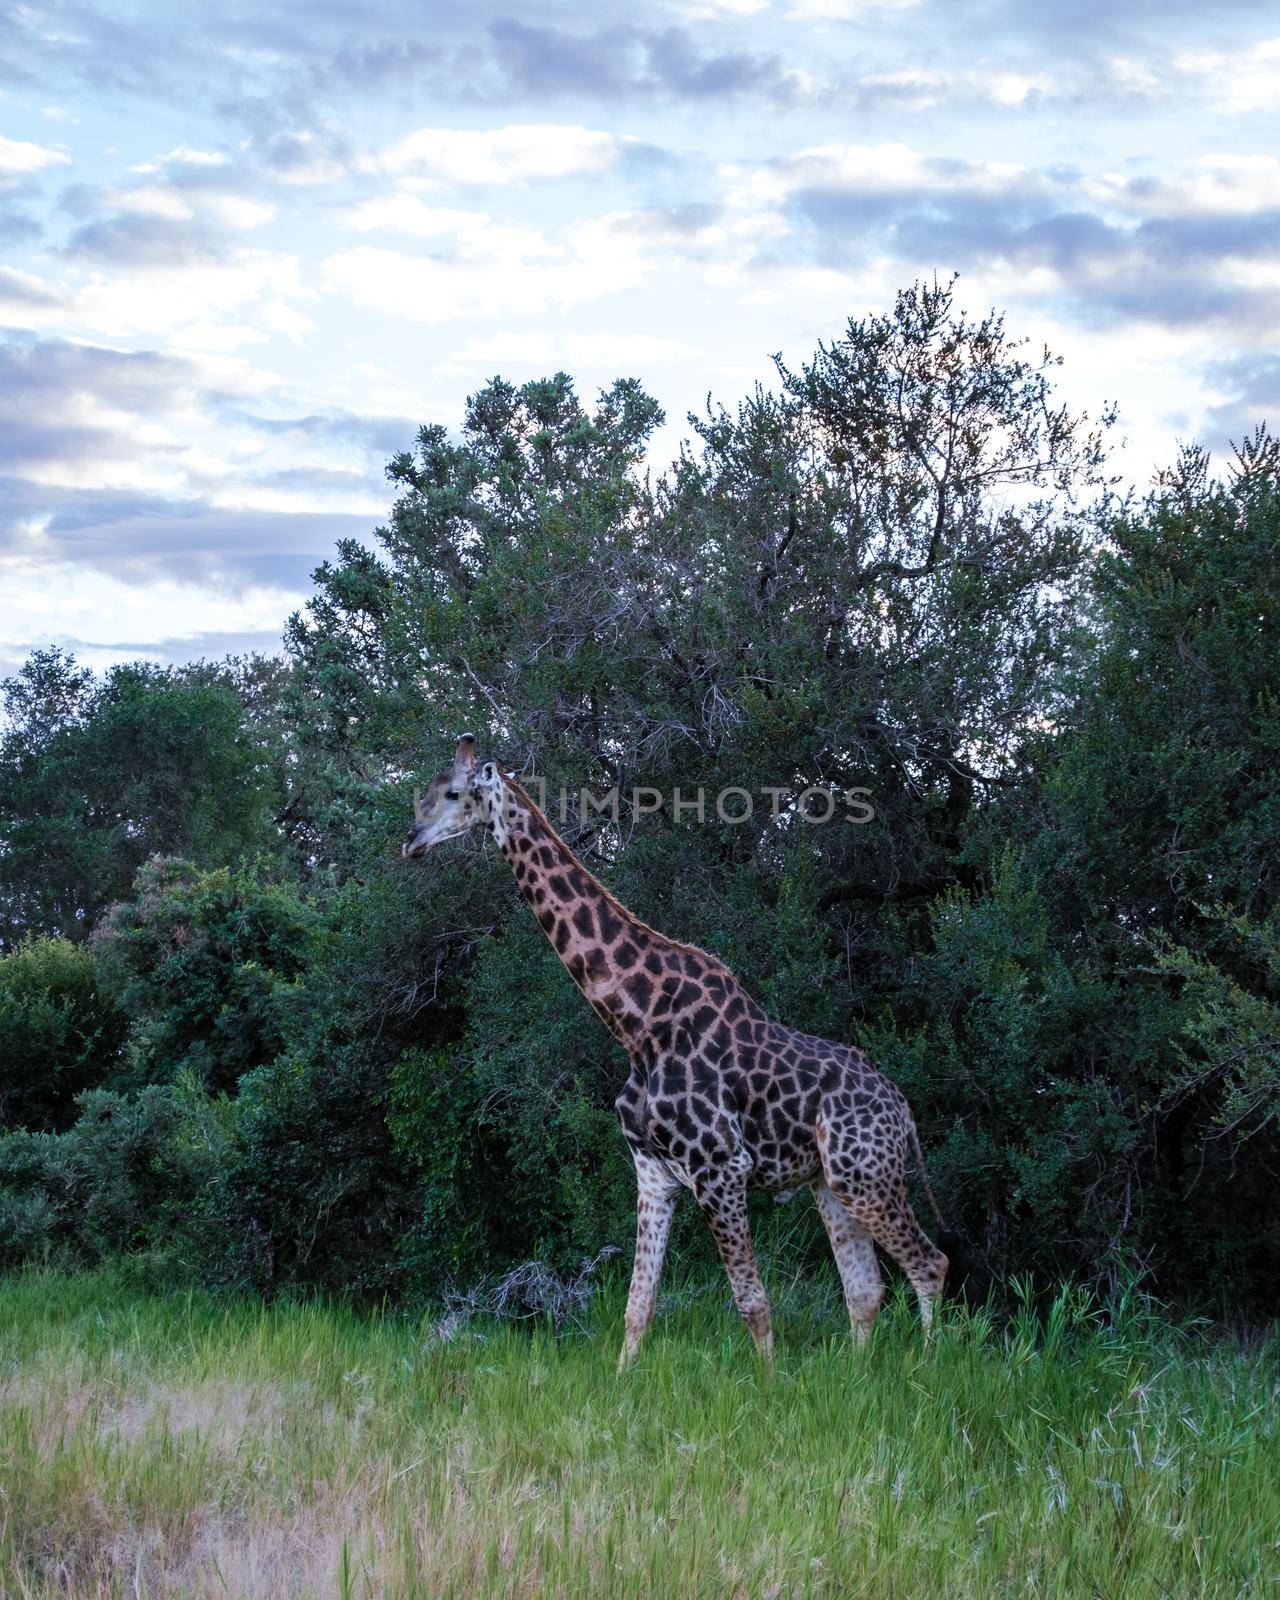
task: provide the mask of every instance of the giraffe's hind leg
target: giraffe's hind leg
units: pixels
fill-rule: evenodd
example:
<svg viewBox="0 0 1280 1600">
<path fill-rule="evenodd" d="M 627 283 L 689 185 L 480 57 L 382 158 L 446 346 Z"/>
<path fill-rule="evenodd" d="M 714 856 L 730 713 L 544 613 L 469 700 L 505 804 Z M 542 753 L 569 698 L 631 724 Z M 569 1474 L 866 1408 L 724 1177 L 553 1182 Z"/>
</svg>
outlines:
<svg viewBox="0 0 1280 1600">
<path fill-rule="evenodd" d="M 855 1339 L 860 1346 L 866 1342 L 884 1296 L 884 1286 L 871 1235 L 853 1216 L 850 1209 L 824 1181 L 814 1184 L 813 1189 L 839 1271 L 846 1305 Z"/>
<path fill-rule="evenodd" d="M 818 1131 L 818 1143 L 827 1184 L 852 1218 L 901 1268 L 917 1293 L 923 1326 L 928 1330 L 942 1294 L 949 1261 L 921 1229 L 907 1198 L 905 1176 L 905 1152 L 870 1138 L 871 1129 L 846 1129 L 835 1120 L 824 1119 Z"/>
<path fill-rule="evenodd" d="M 904 1184 L 900 1184 L 890 1203 L 867 1223 L 878 1243 L 900 1265 L 917 1293 L 923 1326 L 927 1333 L 932 1324 L 935 1309 L 941 1300 L 949 1262 L 947 1256 L 935 1246 L 920 1226 L 908 1201 Z"/>
</svg>

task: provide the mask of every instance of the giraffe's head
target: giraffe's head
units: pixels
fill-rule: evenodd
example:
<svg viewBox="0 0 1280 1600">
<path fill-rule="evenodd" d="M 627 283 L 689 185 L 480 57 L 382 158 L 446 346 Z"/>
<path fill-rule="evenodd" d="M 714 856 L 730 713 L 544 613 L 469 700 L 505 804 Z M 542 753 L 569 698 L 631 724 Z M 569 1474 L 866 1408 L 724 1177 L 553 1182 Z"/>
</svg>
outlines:
<svg viewBox="0 0 1280 1600">
<path fill-rule="evenodd" d="M 477 763 L 474 737 L 466 733 L 459 739 L 452 766 L 438 773 L 424 792 L 415 796 L 415 822 L 402 848 L 404 858 L 419 857 L 438 843 L 462 834 L 480 821 L 487 820 L 489 797 L 500 780 L 493 762 Z"/>
</svg>

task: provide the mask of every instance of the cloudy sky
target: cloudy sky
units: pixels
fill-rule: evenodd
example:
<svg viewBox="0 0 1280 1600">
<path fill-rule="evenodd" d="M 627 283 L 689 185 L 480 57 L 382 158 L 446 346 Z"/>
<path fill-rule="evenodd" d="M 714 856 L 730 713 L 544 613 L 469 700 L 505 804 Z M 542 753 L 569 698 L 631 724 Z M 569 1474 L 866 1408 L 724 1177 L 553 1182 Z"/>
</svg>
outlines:
<svg viewBox="0 0 1280 1600">
<path fill-rule="evenodd" d="M 796 360 L 917 276 L 958 271 L 963 305 L 1006 308 L 1010 327 L 1063 353 L 1063 394 L 1086 408 L 1119 402 L 1122 471 L 1141 484 L 1181 436 L 1218 446 L 1264 415 L 1280 420 L 1280 10 L 1224 0 L 638 0 L 593 5 L 230 3 L 205 8 L 129 0 L 108 7 L 47 0 L 0 11 L 0 670 L 38 644 L 65 643 L 92 666 L 140 655 L 163 661 L 275 645 L 336 537 L 369 534 L 390 505 L 382 467 L 424 421 L 457 422 L 465 394 L 497 371 L 516 380 L 564 368 L 590 393 L 617 375 L 637 375 L 668 409 L 665 452 L 708 391 L 731 402 L 768 369 L 772 350 Z"/>
</svg>

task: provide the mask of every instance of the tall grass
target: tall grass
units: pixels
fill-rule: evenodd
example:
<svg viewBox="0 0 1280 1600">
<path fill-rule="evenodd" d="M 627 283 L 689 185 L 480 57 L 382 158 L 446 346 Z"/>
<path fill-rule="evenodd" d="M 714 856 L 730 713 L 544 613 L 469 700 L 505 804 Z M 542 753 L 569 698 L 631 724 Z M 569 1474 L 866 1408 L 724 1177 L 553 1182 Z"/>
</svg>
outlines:
<svg viewBox="0 0 1280 1600">
<path fill-rule="evenodd" d="M 443 1344 L 424 1325 L 332 1306 L 227 1302 L 196 1293 L 150 1295 L 111 1271 L 76 1277 L 31 1270 L 0 1282 L 0 1591 L 6 1596 L 664 1596 L 1087 1597 L 1262 1595 L 1280 1581 L 1280 1367 L 1276 1347 L 1211 1346 L 1153 1323 L 1136 1303 L 1104 1317 L 1068 1291 L 1038 1320 L 1027 1308 L 1007 1326 L 949 1307 L 928 1347 L 906 1302 L 890 1304 L 868 1349 L 856 1351 L 832 1314 L 779 1316 L 779 1370 L 770 1382 L 756 1371 L 745 1336 L 717 1293 L 668 1311 L 625 1378 L 613 1372 L 622 1306 L 605 1296 L 586 1335 L 475 1325 Z"/>
</svg>

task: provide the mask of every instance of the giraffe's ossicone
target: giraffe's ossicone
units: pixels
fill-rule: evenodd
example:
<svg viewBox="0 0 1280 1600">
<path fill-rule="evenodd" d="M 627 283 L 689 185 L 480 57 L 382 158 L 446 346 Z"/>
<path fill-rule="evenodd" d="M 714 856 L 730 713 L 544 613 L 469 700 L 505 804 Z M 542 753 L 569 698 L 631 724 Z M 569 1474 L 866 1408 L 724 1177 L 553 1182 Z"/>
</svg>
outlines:
<svg viewBox="0 0 1280 1600">
<path fill-rule="evenodd" d="M 633 1357 L 653 1314 L 675 1199 L 682 1187 L 691 1191 L 710 1225 L 741 1312 L 765 1361 L 772 1355 L 770 1311 L 751 1245 L 746 1202 L 747 1188 L 760 1187 L 780 1196 L 803 1185 L 813 1188 L 838 1266 L 851 1322 L 859 1341 L 866 1338 L 884 1294 L 875 1245 L 899 1263 L 916 1290 L 926 1327 L 941 1293 L 949 1262 L 920 1228 L 907 1199 L 910 1159 L 921 1160 L 915 1125 L 904 1095 L 855 1048 L 801 1033 L 769 1018 L 717 957 L 656 932 L 626 910 L 579 861 L 519 784 L 491 762 L 478 762 L 470 735 L 459 740 L 453 765 L 437 775 L 415 806 L 415 822 L 402 851 L 410 859 L 478 824 L 491 833 L 512 867 L 518 887 L 577 986 L 630 1058 L 630 1072 L 614 1103 L 638 1173 L 637 1242 L 621 1361 Z"/>
</svg>

